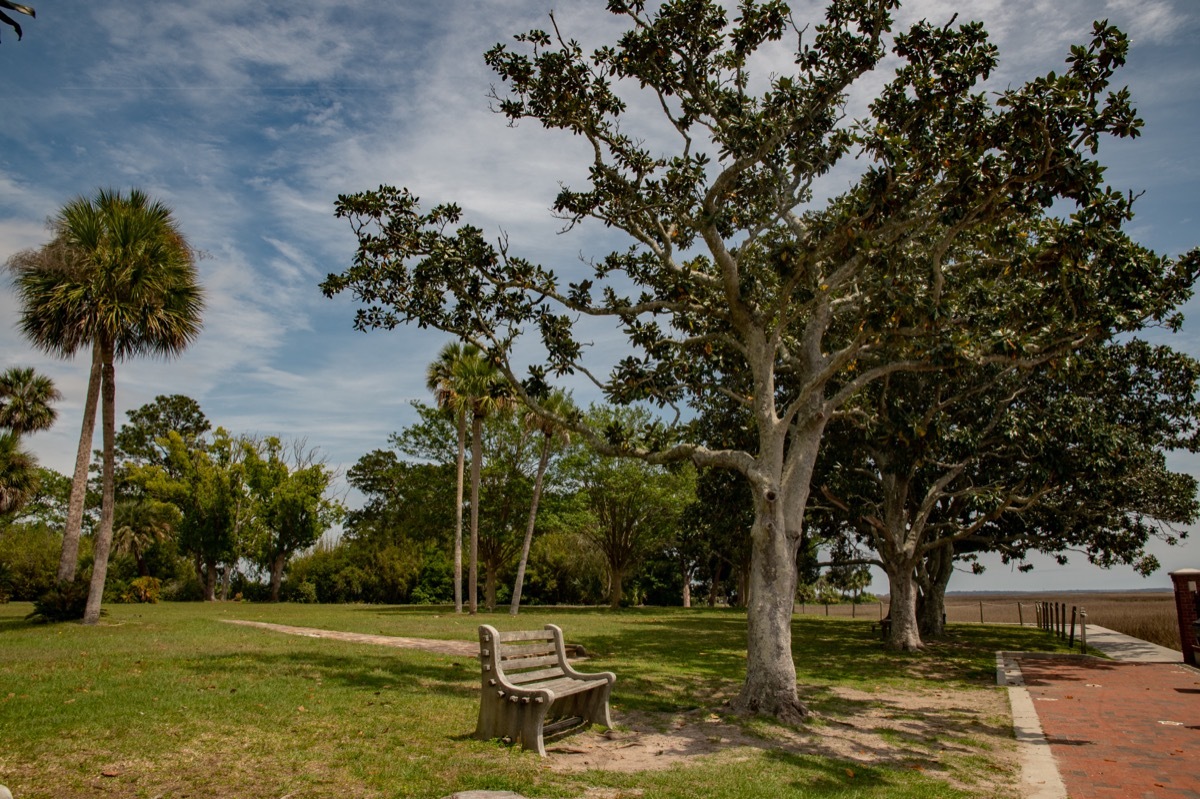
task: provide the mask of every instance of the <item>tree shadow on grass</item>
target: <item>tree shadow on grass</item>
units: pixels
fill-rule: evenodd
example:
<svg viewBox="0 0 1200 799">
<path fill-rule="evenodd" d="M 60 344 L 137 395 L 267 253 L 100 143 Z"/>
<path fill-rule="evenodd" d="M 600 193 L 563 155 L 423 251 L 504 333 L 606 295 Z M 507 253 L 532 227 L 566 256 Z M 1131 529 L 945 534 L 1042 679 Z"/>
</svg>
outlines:
<svg viewBox="0 0 1200 799">
<path fill-rule="evenodd" d="M 268 679 L 318 681 L 368 692 L 401 691 L 408 692 L 419 691 L 475 701 L 478 694 L 478 665 L 461 657 L 431 655 L 413 650 L 394 651 L 328 652 L 295 650 L 268 652 L 240 652 L 209 657 L 189 663 L 186 667 L 200 675 L 252 675 L 260 679 Z"/>
</svg>

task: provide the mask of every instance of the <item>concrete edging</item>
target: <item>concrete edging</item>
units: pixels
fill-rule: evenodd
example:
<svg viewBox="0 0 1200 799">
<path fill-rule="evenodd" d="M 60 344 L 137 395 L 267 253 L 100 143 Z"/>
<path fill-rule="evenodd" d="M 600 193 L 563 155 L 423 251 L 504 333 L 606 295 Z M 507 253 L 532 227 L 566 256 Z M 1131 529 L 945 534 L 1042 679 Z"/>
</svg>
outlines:
<svg viewBox="0 0 1200 799">
<path fill-rule="evenodd" d="M 1025 686 L 1023 676 L 1016 658 L 1024 652 L 996 652 L 997 684 L 1007 688 L 1012 712 L 1014 735 L 1018 743 L 1021 766 L 1020 793 L 1026 799 L 1066 799 L 1067 793 L 1029 692 Z"/>
</svg>

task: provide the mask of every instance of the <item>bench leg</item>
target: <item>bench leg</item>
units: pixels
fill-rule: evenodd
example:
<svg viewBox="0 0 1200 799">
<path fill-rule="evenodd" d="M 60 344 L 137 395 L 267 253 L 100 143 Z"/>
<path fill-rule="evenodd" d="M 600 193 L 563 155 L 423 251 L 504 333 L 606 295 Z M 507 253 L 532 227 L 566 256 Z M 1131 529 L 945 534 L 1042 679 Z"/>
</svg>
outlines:
<svg viewBox="0 0 1200 799">
<path fill-rule="evenodd" d="M 549 703 L 536 703 L 532 702 L 528 704 L 520 704 L 518 711 L 515 715 L 518 731 L 513 740 L 519 740 L 524 749 L 536 751 L 539 756 L 545 757 L 546 753 L 543 738 L 544 721 L 549 710 Z"/>
</svg>

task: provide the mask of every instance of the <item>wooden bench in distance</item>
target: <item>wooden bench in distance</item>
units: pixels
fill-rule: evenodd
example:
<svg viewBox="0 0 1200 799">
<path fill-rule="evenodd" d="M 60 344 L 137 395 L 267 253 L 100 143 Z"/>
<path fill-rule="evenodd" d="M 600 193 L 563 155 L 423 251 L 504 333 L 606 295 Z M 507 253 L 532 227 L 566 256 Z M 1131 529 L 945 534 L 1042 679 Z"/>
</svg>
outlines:
<svg viewBox="0 0 1200 799">
<path fill-rule="evenodd" d="M 580 673 L 567 662 L 562 631 L 557 625 L 547 624 L 543 630 L 501 633 L 488 624 L 479 626 L 482 689 L 479 715 L 475 738 L 482 739 L 507 738 L 545 757 L 544 734 L 595 722 L 611 729 L 609 700 L 615 676 L 612 672 Z"/>
</svg>

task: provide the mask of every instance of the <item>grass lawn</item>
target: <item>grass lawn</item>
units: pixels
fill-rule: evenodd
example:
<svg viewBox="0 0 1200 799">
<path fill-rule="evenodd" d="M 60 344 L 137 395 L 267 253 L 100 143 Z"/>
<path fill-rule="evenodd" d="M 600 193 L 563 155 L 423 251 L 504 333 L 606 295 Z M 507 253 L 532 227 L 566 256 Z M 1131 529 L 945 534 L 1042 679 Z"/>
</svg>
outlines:
<svg viewBox="0 0 1200 799">
<path fill-rule="evenodd" d="M 0 604 L 0 780 L 20 799 L 43 797 L 437 797 L 472 789 L 511 790 L 533 797 L 811 797 L 909 797 L 1014 796 L 1007 711 L 980 718 L 970 706 L 997 703 L 994 651 L 1056 648 L 1056 642 L 1033 628 L 952 625 L 949 639 L 916 656 L 887 653 L 871 634 L 869 621 L 796 617 L 793 646 L 804 697 L 818 715 L 803 731 L 787 731 L 761 720 L 733 720 L 721 704 L 737 693 L 745 668 L 745 616 L 734 610 L 648 608 L 628 610 L 529 609 L 517 621 L 499 612 L 478 617 L 502 629 L 526 629 L 554 621 L 594 656 L 582 669 L 617 672 L 613 703 L 617 724 L 633 719 L 668 730 L 683 717 L 727 722 L 759 744 L 677 762 L 670 768 L 627 773 L 599 770 L 557 771 L 533 754 L 470 738 L 477 712 L 478 668 L 475 659 L 288 635 L 217 622 L 234 618 L 385 635 L 476 640 L 476 619 L 429 607 L 214 604 L 116 605 L 98 627 L 27 624 L 28 603 Z M 877 752 L 846 753 L 824 746 L 865 716 L 889 720 Z M 898 696 L 932 699 L 899 704 Z M 934 708 L 933 697 L 953 697 Z M 812 745 L 776 745 L 804 739 Z"/>
</svg>

